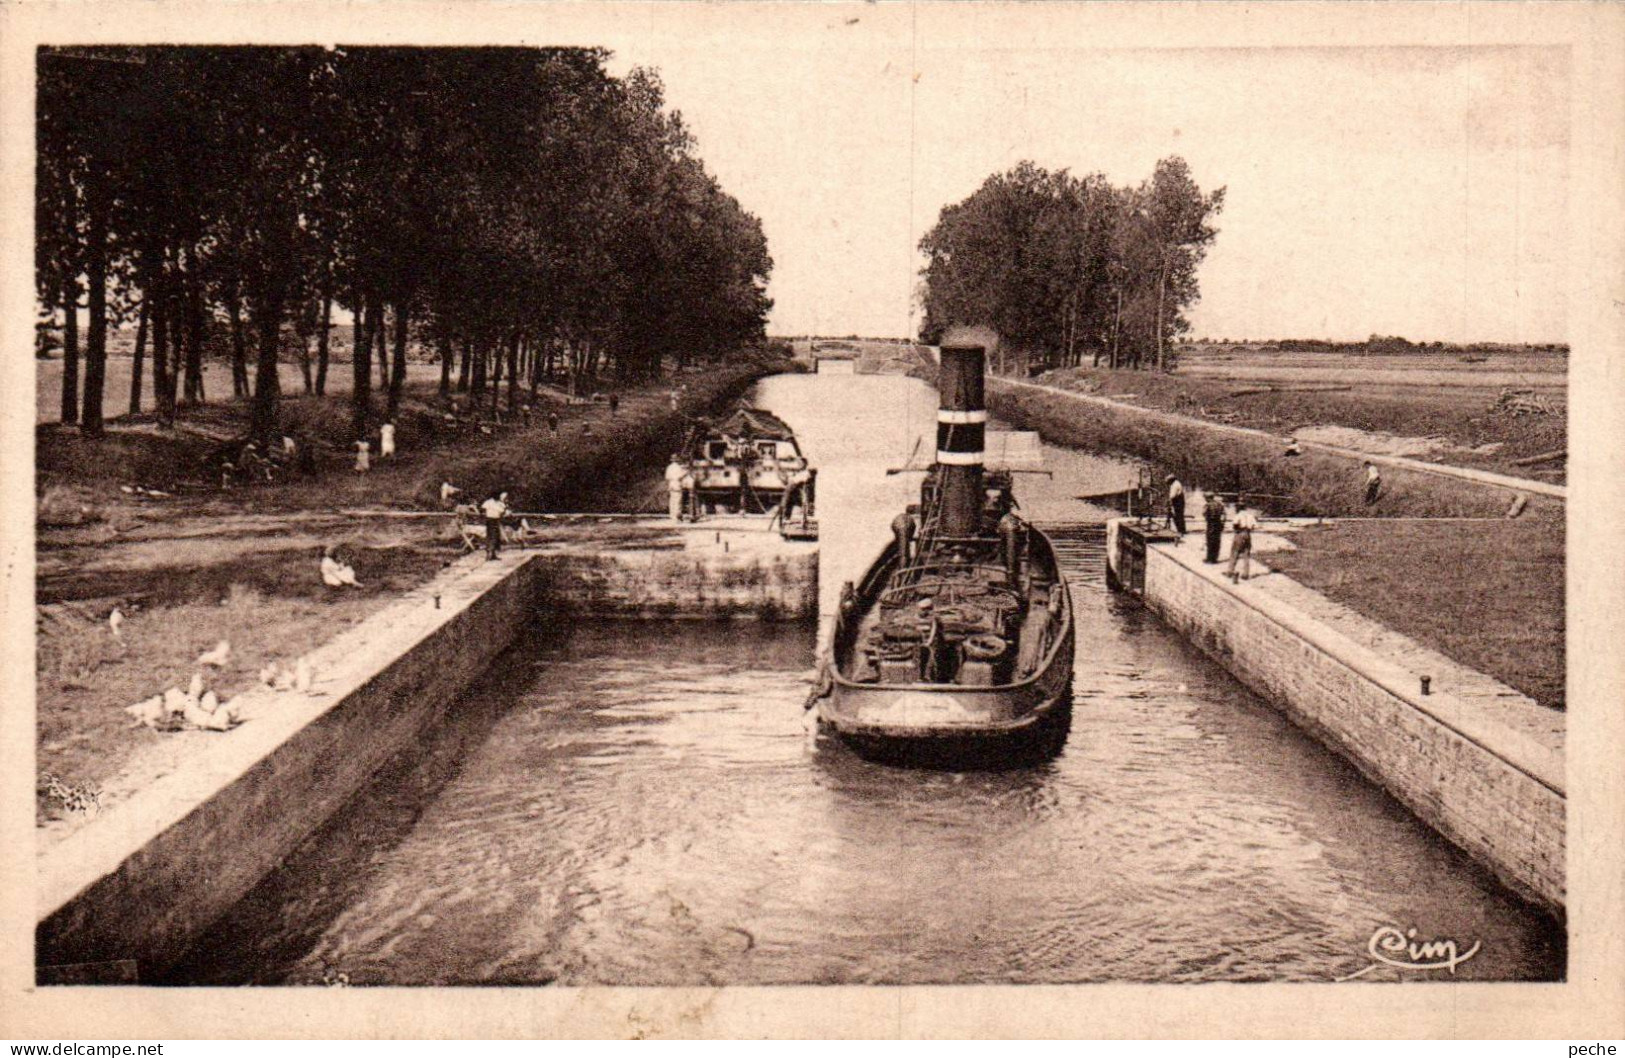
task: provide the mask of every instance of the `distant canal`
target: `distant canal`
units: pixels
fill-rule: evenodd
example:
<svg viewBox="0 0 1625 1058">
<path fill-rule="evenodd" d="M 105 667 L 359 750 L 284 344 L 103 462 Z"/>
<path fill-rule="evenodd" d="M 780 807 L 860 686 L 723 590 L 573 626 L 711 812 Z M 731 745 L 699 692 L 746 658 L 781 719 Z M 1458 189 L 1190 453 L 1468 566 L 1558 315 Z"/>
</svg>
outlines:
<svg viewBox="0 0 1625 1058">
<path fill-rule="evenodd" d="M 1369 967 L 1368 941 L 1385 926 L 1479 950 L 1442 979 L 1559 979 L 1564 967 L 1562 929 L 1515 899 L 1396 804 L 1134 605 L 1105 592 L 1097 574 L 1073 586 L 1079 621 L 1073 733 L 1063 755 L 1045 766 L 993 774 L 914 771 L 869 764 L 807 729 L 802 706 L 814 657 L 809 626 L 607 623 L 554 627 L 539 623 L 423 747 L 402 757 L 199 943 L 172 983 L 703 985 L 738 984 L 1294 980 L 1428 978 L 1429 973 Z M 907 492 L 919 479 L 883 473 L 930 422 L 931 392 L 906 378 L 771 379 L 757 398 L 792 421 L 820 464 L 821 517 L 863 524 L 836 531 L 824 575 L 838 578 L 891 516 L 876 490 Z M 1049 452 L 1056 479 L 1033 479 L 1023 493 L 1038 518 L 1103 516 L 1072 499 L 1123 470 L 1075 452 Z"/>
</svg>

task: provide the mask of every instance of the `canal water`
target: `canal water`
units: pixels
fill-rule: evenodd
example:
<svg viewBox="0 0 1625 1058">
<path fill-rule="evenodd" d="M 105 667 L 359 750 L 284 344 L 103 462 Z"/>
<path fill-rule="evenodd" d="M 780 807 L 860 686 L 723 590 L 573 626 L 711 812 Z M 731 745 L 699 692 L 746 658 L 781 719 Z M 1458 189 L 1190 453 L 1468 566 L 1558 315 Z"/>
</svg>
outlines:
<svg viewBox="0 0 1625 1058">
<path fill-rule="evenodd" d="M 1141 610 L 1106 591 L 1098 572 L 1073 587 L 1079 622 L 1073 729 L 1063 754 L 1045 765 L 991 774 L 909 770 L 867 763 L 809 727 L 801 705 L 810 685 L 815 639 L 810 626 L 620 623 L 534 626 L 423 745 L 405 754 L 214 929 L 170 976 L 171 983 L 698 985 L 804 983 L 1072 982 L 1560 979 L 1565 961 L 1562 928 L 1512 897 L 1399 806 Z M 770 380 L 757 398 L 791 420 L 819 463 L 825 585 L 883 539 L 893 497 L 917 489 L 918 477 L 883 474 L 931 423 L 932 392 L 910 379 L 826 377 Z M 1049 452 L 1054 476 L 1017 484 L 1035 518 L 1103 518 L 1074 499 L 1125 470 L 1074 452 Z M 1477 951 L 1452 972 L 1373 968 L 1367 944 L 1384 928 Z"/>
</svg>

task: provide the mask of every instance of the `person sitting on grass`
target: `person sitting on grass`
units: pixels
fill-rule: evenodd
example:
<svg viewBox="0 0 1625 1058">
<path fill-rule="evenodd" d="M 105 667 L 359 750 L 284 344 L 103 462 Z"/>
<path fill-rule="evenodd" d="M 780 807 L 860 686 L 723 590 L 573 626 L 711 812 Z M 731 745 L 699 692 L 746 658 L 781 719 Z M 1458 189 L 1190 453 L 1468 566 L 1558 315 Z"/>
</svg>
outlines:
<svg viewBox="0 0 1625 1058">
<path fill-rule="evenodd" d="M 329 587 L 361 587 L 352 566 L 340 560 L 335 547 L 329 545 L 324 548 L 320 566 L 322 581 Z"/>
<path fill-rule="evenodd" d="M 1374 504 L 1378 498 L 1381 490 L 1381 475 L 1376 466 L 1368 460 L 1364 462 L 1365 478 L 1365 504 L 1369 506 Z"/>
</svg>

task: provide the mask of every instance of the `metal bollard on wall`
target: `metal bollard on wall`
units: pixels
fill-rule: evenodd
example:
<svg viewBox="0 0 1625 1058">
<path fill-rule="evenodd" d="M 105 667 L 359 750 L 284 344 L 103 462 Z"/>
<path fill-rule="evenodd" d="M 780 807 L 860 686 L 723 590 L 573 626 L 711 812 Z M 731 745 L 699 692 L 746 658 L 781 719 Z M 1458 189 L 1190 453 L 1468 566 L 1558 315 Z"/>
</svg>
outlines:
<svg viewBox="0 0 1625 1058">
<path fill-rule="evenodd" d="M 1420 678 L 1420 693 L 1425 696 L 1430 695 L 1431 676 L 1423 674 Z"/>
</svg>

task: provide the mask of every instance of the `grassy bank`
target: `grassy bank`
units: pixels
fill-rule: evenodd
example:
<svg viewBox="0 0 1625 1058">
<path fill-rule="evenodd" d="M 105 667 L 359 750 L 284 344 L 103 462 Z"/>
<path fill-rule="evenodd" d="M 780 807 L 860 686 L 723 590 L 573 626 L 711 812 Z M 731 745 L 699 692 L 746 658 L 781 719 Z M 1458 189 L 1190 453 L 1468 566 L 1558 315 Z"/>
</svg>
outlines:
<svg viewBox="0 0 1625 1058">
<path fill-rule="evenodd" d="M 1150 422 L 1141 416 L 1049 394 L 989 387 L 989 405 L 996 415 L 1019 428 L 1039 430 L 1048 442 L 1135 457 L 1202 489 L 1241 490 L 1269 515 L 1313 515 L 1361 519 L 1294 534 L 1299 551 L 1269 555 L 1269 564 L 1321 593 L 1456 660 L 1490 674 L 1551 708 L 1564 707 L 1564 507 L 1560 502 L 1533 498 L 1520 519 L 1504 519 L 1510 496 L 1504 490 L 1393 468 L 1383 468 L 1384 490 L 1375 505 L 1365 505 L 1360 464 L 1346 458 L 1311 453 L 1287 458 L 1278 445 L 1209 429 Z M 1490 519 L 1470 522 L 1426 520 L 1461 517 Z"/>
<path fill-rule="evenodd" d="M 1294 533 L 1295 551 L 1269 554 L 1267 563 L 1297 581 L 1460 662 L 1492 676 L 1546 706 L 1562 710 L 1565 704 L 1564 522 L 1558 517 L 1490 523 L 1440 522 L 1348 522 Z"/>
<path fill-rule="evenodd" d="M 1383 492 L 1375 505 L 1365 505 L 1363 473 L 1358 463 L 1342 457 L 1308 451 L 1297 457 L 1284 456 L 1284 446 L 1272 440 L 1248 438 L 1195 425 L 1170 424 L 1054 394 L 989 387 L 988 404 L 993 413 L 1018 428 L 1038 430 L 1048 441 L 1092 451 L 1111 452 L 1139 458 L 1200 488 L 1245 493 L 1268 514 L 1293 516 L 1492 517 L 1504 514 L 1512 498 L 1504 491 L 1433 475 L 1383 467 Z"/>
<path fill-rule="evenodd" d="M 1047 385 L 1114 398 L 1128 397 L 1134 405 L 1286 434 L 1308 427 L 1336 426 L 1397 438 L 1440 438 L 1446 443 L 1422 457 L 1432 461 L 1557 482 L 1565 480 L 1562 461 L 1537 469 L 1517 465 L 1516 461 L 1566 448 L 1566 418 L 1560 401 L 1554 401 L 1552 414 L 1515 416 L 1492 408 L 1499 391 L 1490 388 L 1431 386 L 1421 383 L 1399 387 L 1355 383 L 1340 391 L 1308 391 L 1303 386 L 1336 384 L 1342 381 L 1336 369 L 1289 383 L 1082 368 L 1050 372 L 1037 380 Z"/>
<path fill-rule="evenodd" d="M 120 771 L 143 746 L 172 736 L 133 726 L 123 707 L 190 679 L 199 655 L 224 637 L 233 644 L 230 662 L 208 681 L 224 700 L 248 686 L 268 660 L 290 661 L 434 575 L 458 553 L 448 519 L 344 518 L 344 508 L 440 509 L 440 483 L 450 480 L 471 497 L 505 487 L 519 510 L 622 510 L 679 441 L 690 416 L 725 408 L 772 366 L 764 363 L 663 380 L 622 392 L 615 416 L 604 403 L 539 402 L 528 420 L 502 422 L 437 397 L 431 385 L 412 390 L 398 420 L 399 456 L 359 475 L 348 452 L 349 410 L 345 397 L 288 399 L 283 425 L 308 437 L 322 453 L 314 478 L 295 475 L 278 483 L 222 488 L 212 460 L 218 447 L 244 432 L 249 409 L 239 402 L 192 409 L 174 433 L 161 433 L 139 418 L 112 426 L 105 440 L 93 443 L 55 425 L 37 428 L 37 489 L 64 523 L 38 525 L 38 774 L 92 790 Z M 363 587 L 336 592 L 320 582 L 316 553 L 325 543 L 342 547 Z M 41 821 L 61 814 L 62 806 L 42 792 L 36 807 Z M 124 616 L 120 637 L 113 636 L 106 618 L 116 606 Z M 156 488 L 170 495 L 153 499 L 120 487 Z M 671 410 L 670 390 L 684 385 L 679 411 Z M 547 422 L 550 410 L 560 416 L 557 432 Z"/>
</svg>

